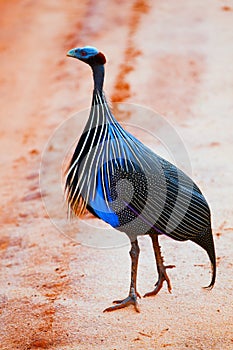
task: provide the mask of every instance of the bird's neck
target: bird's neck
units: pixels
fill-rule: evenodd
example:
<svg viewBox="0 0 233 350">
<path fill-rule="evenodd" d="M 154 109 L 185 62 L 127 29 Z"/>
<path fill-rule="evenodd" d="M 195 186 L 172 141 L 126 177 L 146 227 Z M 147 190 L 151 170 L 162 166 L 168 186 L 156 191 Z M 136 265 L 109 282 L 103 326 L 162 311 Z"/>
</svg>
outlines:
<svg viewBox="0 0 233 350">
<path fill-rule="evenodd" d="M 92 66 L 93 75 L 94 83 L 94 89 L 98 89 L 101 93 L 103 89 L 104 75 L 104 65 L 94 65 L 96 66 Z"/>
</svg>

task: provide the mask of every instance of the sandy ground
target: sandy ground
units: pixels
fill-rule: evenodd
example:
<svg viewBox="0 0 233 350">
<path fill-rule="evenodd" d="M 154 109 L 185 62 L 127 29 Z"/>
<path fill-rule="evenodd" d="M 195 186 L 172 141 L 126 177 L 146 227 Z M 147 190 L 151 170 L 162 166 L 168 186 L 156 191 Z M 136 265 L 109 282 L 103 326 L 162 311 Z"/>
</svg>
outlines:
<svg viewBox="0 0 233 350">
<path fill-rule="evenodd" d="M 1 62 L 0 67 L 1 124 L 0 135 L 1 157 L 0 256 L 1 291 L 0 298 L 0 350 L 31 349 L 118 349 L 233 349 L 233 311 L 232 256 L 233 210 L 232 167 L 233 59 L 233 3 L 227 0 L 187 1 L 131 1 L 126 4 L 123 0 L 106 1 L 46 0 L 35 1 L 25 0 L 0 0 L 0 37 Z M 210 282 L 209 263 L 205 252 L 192 243 L 179 243 L 165 237 L 160 238 L 166 263 L 176 265 L 176 269 L 169 271 L 173 287 L 171 296 L 164 287 L 158 296 L 140 300 L 141 313 L 137 314 L 131 307 L 112 313 L 102 313 L 103 309 L 111 305 L 112 300 L 126 296 L 128 291 L 130 262 L 128 253 L 129 243 L 114 249 L 100 249 L 88 247 L 80 243 L 86 232 L 92 233 L 99 224 L 91 217 L 86 218 L 90 226 L 75 221 L 76 231 L 71 228 L 63 234 L 55 227 L 54 222 L 66 231 L 66 215 L 56 191 L 60 184 L 61 165 L 60 160 L 64 147 L 70 147 L 68 135 L 48 151 L 46 160 L 48 169 L 43 196 L 50 206 L 47 214 L 40 196 L 39 175 L 42 151 L 56 128 L 74 113 L 88 107 L 91 99 L 92 83 L 90 71 L 85 65 L 64 57 L 67 49 L 87 44 L 95 46 L 105 52 L 108 59 L 105 88 L 110 100 L 134 103 L 154 109 L 166 117 L 183 140 L 191 161 L 193 177 L 203 190 L 212 208 L 214 235 L 216 245 L 218 268 L 216 287 L 209 293 L 200 287 Z M 151 245 L 147 237 L 141 237 L 140 242 L 141 250 L 138 279 L 139 291 L 143 294 L 151 289 L 156 279 L 156 273 Z M 144 127 L 156 134 L 157 127 L 152 118 Z M 85 118 L 77 125 L 77 137 L 82 129 Z M 106 227 L 105 231 L 117 237 L 118 233 Z M 135 124 L 134 115 L 129 115 L 127 121 Z M 118 118 L 124 120 L 124 115 Z"/>
</svg>

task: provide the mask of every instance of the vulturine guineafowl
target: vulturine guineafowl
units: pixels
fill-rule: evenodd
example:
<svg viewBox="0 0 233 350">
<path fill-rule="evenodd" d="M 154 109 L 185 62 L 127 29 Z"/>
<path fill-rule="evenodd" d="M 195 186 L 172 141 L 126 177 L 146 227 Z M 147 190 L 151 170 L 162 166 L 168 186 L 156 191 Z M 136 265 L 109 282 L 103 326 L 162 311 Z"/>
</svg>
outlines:
<svg viewBox="0 0 233 350">
<path fill-rule="evenodd" d="M 146 296 L 156 295 L 162 287 L 165 280 L 170 293 L 172 286 L 165 270 L 174 267 L 174 265 L 165 266 L 158 241 L 158 236 L 163 234 L 179 241 L 191 240 L 206 250 L 212 265 L 212 278 L 208 288 L 212 288 L 215 282 L 216 274 L 216 261 L 214 244 L 211 227 L 211 217 L 209 207 L 202 193 L 195 183 L 177 167 L 156 154 L 123 128 L 114 117 L 104 95 L 103 89 L 105 56 L 94 47 L 87 46 L 70 50 L 67 55 L 87 63 L 92 69 L 94 80 L 94 88 L 90 116 L 68 167 L 65 188 L 67 201 L 70 209 L 78 216 L 86 209 L 116 229 L 127 234 L 131 242 L 131 280 L 129 294 L 125 299 L 116 301 L 114 305 L 103 311 L 112 311 L 132 304 L 139 313 L 139 308 L 137 300 L 139 296 L 136 285 L 139 250 L 137 236 L 146 234 L 151 237 L 158 271 L 158 280 L 153 291 L 144 295 Z"/>
</svg>

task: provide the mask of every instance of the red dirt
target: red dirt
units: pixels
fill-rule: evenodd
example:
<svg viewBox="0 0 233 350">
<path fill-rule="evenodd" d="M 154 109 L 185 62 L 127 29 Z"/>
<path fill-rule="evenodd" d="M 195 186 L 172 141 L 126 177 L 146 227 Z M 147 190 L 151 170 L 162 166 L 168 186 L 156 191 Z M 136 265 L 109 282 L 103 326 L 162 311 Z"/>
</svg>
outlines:
<svg viewBox="0 0 233 350">
<path fill-rule="evenodd" d="M 66 0 L 54 1 L 0 0 L 0 31 L 1 68 L 0 85 L 1 105 L 0 136 L 1 154 L 0 257 L 1 292 L 0 297 L 0 350 L 49 349 L 53 350 L 92 349 L 219 349 L 233 349 L 233 324 L 232 307 L 233 301 L 232 266 L 233 201 L 232 184 L 232 108 L 233 58 L 232 32 L 233 14 L 229 1 L 198 1 L 194 3 L 185 1 L 136 1 L 128 3 L 116 0 L 105 2 Z M 129 243 L 117 249 L 94 249 L 81 244 L 82 237 L 101 231 L 101 223 L 88 215 L 86 219 L 88 226 L 77 220 L 72 227 L 66 227 L 66 215 L 61 196 L 56 197 L 57 185 L 60 186 L 61 157 L 64 153 L 63 144 L 67 146 L 72 135 L 66 133 L 60 144 L 50 144 L 46 167 L 49 187 L 42 189 L 44 198 L 51 204 L 55 220 L 67 235 L 62 235 L 51 222 L 40 197 L 39 172 L 42 152 L 54 130 L 73 113 L 89 106 L 91 98 L 92 84 L 90 69 L 77 61 L 66 58 L 65 53 L 73 47 L 87 45 L 97 46 L 107 57 L 105 89 L 113 100 L 141 104 L 157 110 L 174 126 L 187 148 L 192 165 L 193 177 L 203 190 L 211 206 L 218 267 L 216 287 L 210 292 L 201 289 L 209 280 L 209 262 L 203 250 L 189 242 L 183 244 L 164 237 L 160 240 L 166 263 L 177 265 L 169 273 L 173 287 L 173 294 L 169 294 L 164 286 L 157 297 L 140 300 L 141 313 L 137 315 L 131 307 L 112 313 L 102 313 L 103 309 L 111 305 L 112 300 L 126 296 L 129 282 Z M 138 278 L 139 290 L 143 293 L 152 289 L 156 275 L 151 245 L 147 236 L 139 239 L 141 249 Z M 143 124 L 144 128 L 156 134 L 157 126 L 152 119 Z M 115 117 L 135 123 L 134 115 L 122 113 Z M 85 117 L 81 119 L 73 133 L 79 135 L 85 122 Z M 120 235 L 104 225 L 106 234 Z M 55 169 L 50 175 L 51 163 Z"/>
</svg>

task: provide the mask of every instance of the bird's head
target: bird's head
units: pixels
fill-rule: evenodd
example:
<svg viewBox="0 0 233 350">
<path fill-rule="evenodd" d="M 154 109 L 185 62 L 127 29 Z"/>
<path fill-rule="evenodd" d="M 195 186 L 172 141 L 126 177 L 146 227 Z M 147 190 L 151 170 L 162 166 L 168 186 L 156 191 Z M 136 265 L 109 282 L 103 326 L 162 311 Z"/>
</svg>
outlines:
<svg viewBox="0 0 233 350">
<path fill-rule="evenodd" d="M 90 66 L 103 65 L 106 63 L 106 59 L 104 55 L 104 54 L 99 51 L 94 47 L 88 46 L 84 46 L 86 47 L 79 48 L 75 48 L 68 51 L 67 54 L 68 57 L 72 57 L 80 60 L 90 65 Z"/>
</svg>

